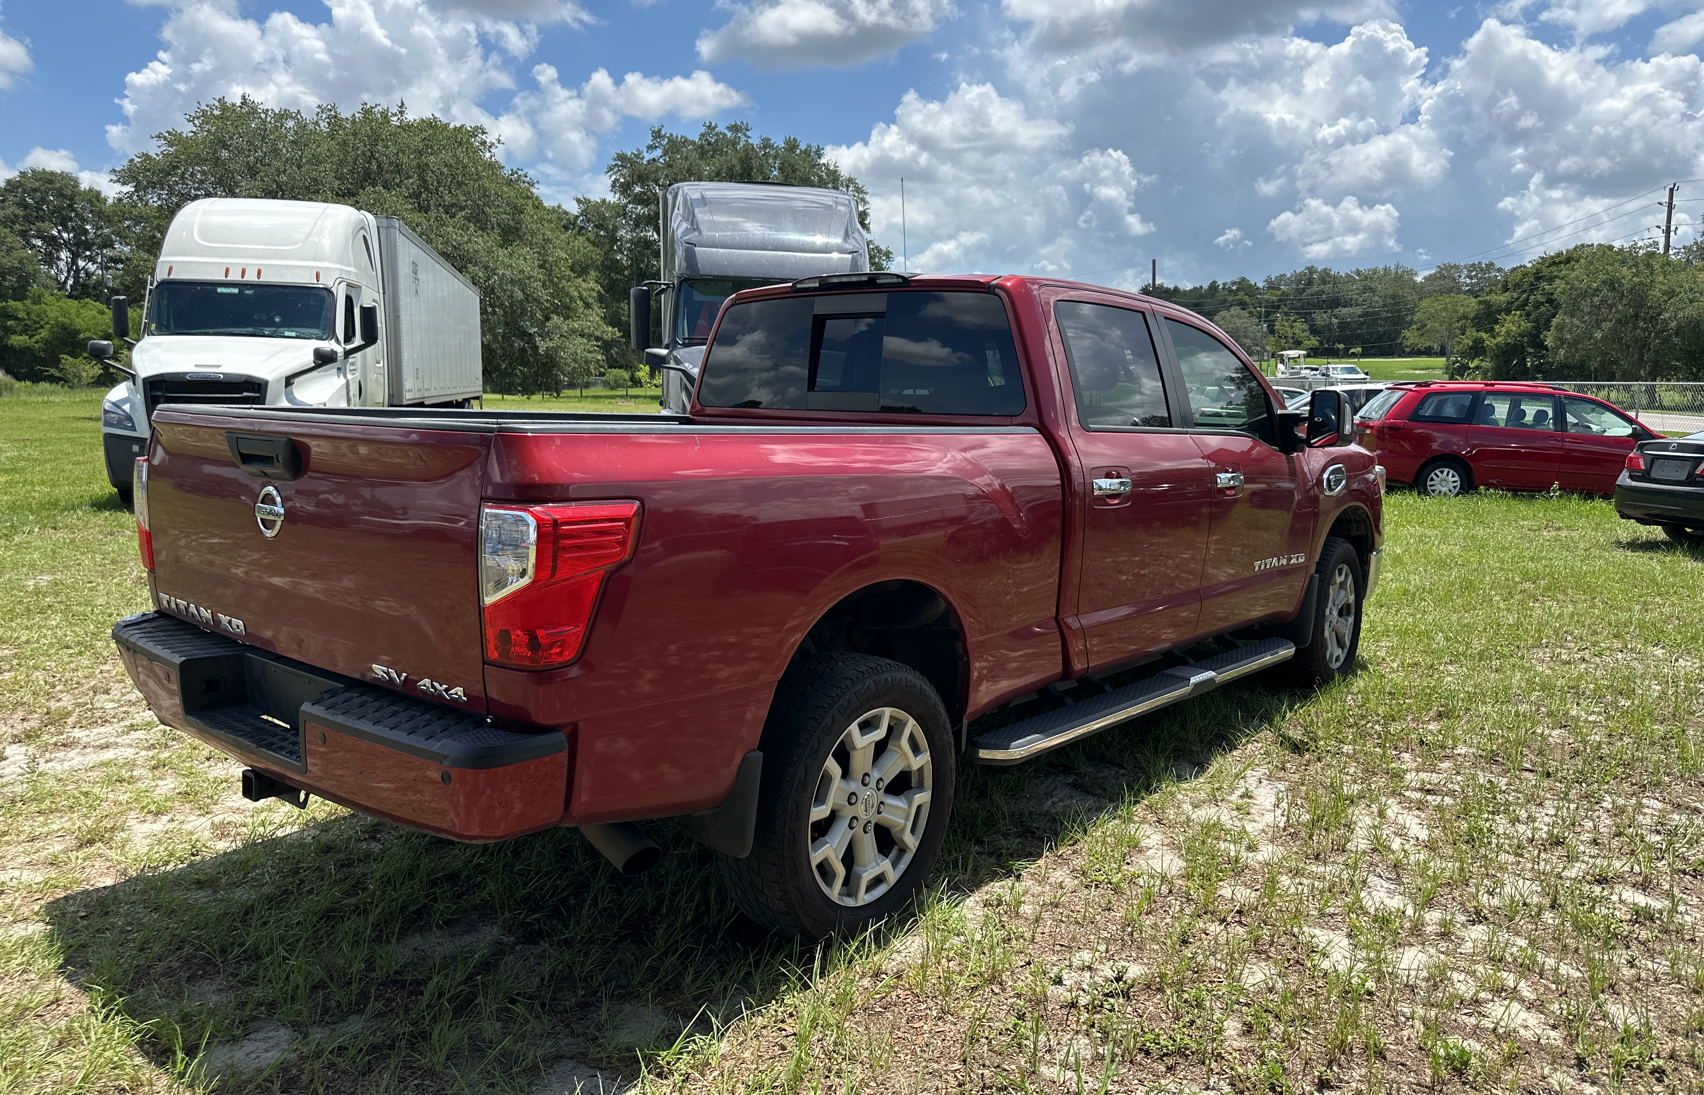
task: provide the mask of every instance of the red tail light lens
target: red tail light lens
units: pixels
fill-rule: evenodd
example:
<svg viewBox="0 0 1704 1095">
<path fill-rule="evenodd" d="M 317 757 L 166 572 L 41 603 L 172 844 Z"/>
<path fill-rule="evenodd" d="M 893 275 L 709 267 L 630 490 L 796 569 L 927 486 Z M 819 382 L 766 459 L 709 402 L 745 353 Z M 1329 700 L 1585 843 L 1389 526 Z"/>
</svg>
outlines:
<svg viewBox="0 0 1704 1095">
<path fill-rule="evenodd" d="M 1625 460 L 1624 466 L 1626 470 L 1631 470 L 1642 471 L 1646 470 L 1646 465 L 1644 457 L 1642 453 L 1635 451 L 1628 454 Z"/>
<path fill-rule="evenodd" d="M 528 506 L 482 506 L 480 577 L 486 660 L 494 664 L 531 669 L 561 666 L 578 657 L 606 576 L 633 556 L 636 545 L 640 507 L 635 501 Z"/>
<path fill-rule="evenodd" d="M 148 463 L 146 457 L 137 457 L 134 463 L 133 472 L 133 507 L 137 530 L 140 555 L 145 569 L 151 572 L 154 568 L 154 556 L 149 521 L 147 491 L 147 475 Z"/>
</svg>

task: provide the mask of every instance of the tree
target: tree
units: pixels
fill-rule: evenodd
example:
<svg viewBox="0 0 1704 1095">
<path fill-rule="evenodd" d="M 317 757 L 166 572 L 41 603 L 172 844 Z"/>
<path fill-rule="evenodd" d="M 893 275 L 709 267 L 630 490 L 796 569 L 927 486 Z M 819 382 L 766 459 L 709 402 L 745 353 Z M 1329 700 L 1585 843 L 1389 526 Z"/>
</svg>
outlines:
<svg viewBox="0 0 1704 1095">
<path fill-rule="evenodd" d="M 1310 333 L 1307 323 L 1297 316 L 1281 316 L 1274 322 L 1274 330 L 1268 341 L 1273 352 L 1279 352 L 1287 350 L 1308 350 L 1320 345 L 1320 339 Z"/>
<path fill-rule="evenodd" d="M 596 270 L 605 302 L 604 321 L 614 329 L 626 330 L 629 289 L 659 275 L 658 193 L 682 181 L 769 182 L 847 191 L 858 205 L 860 226 L 869 231 L 867 190 L 824 156 L 823 146 L 785 136 L 779 143 L 766 135 L 753 141 L 749 124 L 737 122 L 723 127 L 707 122 L 696 137 L 670 133 L 660 126 L 653 127 L 646 147 L 614 155 L 606 169 L 613 197 L 605 199 L 577 198 L 577 213 L 572 216 L 571 227 L 593 242 L 600 253 Z M 868 252 L 873 269 L 887 269 L 893 260 L 891 250 L 871 242 Z M 617 347 L 609 363 L 618 367 L 629 360 L 630 352 Z"/>
<path fill-rule="evenodd" d="M 18 379 L 29 381 L 61 381 L 84 387 L 105 370 L 87 358 L 86 347 L 89 340 L 109 338 L 113 330 L 109 308 L 95 301 L 73 299 L 39 286 L 30 289 L 23 299 L 0 303 L 0 369 Z"/>
<path fill-rule="evenodd" d="M 1242 307 L 1231 307 L 1213 317 L 1215 323 L 1241 347 L 1254 360 L 1263 360 L 1266 355 L 1266 336 L 1257 319 Z"/>
<path fill-rule="evenodd" d="M 1475 303 L 1472 297 L 1464 294 L 1444 294 L 1426 297 L 1420 303 L 1415 314 L 1415 323 L 1402 333 L 1404 348 L 1414 352 L 1442 352 L 1447 368 L 1453 357 L 1456 343 L 1474 313 Z"/>
<path fill-rule="evenodd" d="M 1487 291 L 1496 287 L 1505 271 L 1493 261 L 1483 261 L 1471 263 L 1442 263 L 1418 282 L 1422 297 L 1441 295 L 1464 295 L 1477 298 Z"/>
<path fill-rule="evenodd" d="M 0 226 L 0 302 L 20 299 L 33 287 L 52 285 L 52 279 L 42 268 L 34 251 L 24 245 L 10 229 Z"/>
<path fill-rule="evenodd" d="M 1545 337 L 1558 310 L 1557 291 L 1569 267 L 1593 249 L 1606 245 L 1581 245 L 1567 251 L 1548 254 L 1506 272 L 1497 285 L 1478 297 L 1472 317 L 1459 339 L 1451 376 L 1473 373 L 1491 379 L 1518 380 L 1543 379 L 1551 376 L 1550 350 Z"/>
<path fill-rule="evenodd" d="M 101 277 L 118 242 L 113 230 L 107 200 L 98 190 L 82 186 L 75 177 L 65 172 L 36 168 L 19 172 L 0 186 L 0 223 L 30 250 L 66 296 L 90 299 L 103 289 Z"/>
<path fill-rule="evenodd" d="M 159 152 L 138 154 L 113 174 L 137 201 L 164 214 L 137 220 L 162 235 L 171 214 L 190 200 L 216 196 L 340 202 L 377 214 L 399 216 L 481 291 L 482 354 L 487 387 L 503 394 L 561 389 L 576 360 L 620 337 L 601 320 L 604 308 L 594 275 L 597 259 L 591 240 L 565 232 L 560 211 L 545 206 L 525 173 L 507 169 L 495 158 L 495 144 L 481 127 L 456 125 L 434 117 L 411 118 L 404 107 L 364 106 L 349 115 L 324 105 L 312 116 L 264 107 L 245 96 L 236 102 L 220 99 L 189 114 L 187 129 L 158 133 Z M 146 250 L 158 252 L 157 235 Z"/>
<path fill-rule="evenodd" d="M 1637 245 L 1619 248 L 1603 246 L 1584 251 L 1561 278 L 1557 290 L 1558 311 L 1545 337 L 1557 374 L 1587 379 L 1652 380 L 1676 377 L 1682 372 L 1679 340 L 1667 313 L 1686 276 L 1684 265 L 1651 249 Z"/>
</svg>

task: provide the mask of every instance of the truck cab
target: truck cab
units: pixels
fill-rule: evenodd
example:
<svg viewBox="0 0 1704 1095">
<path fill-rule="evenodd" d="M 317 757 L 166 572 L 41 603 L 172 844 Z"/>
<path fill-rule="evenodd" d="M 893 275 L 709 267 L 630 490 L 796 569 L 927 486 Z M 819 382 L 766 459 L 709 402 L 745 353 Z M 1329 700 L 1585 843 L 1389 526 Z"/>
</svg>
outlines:
<svg viewBox="0 0 1704 1095">
<path fill-rule="evenodd" d="M 411 313 L 437 312 L 439 322 L 463 329 L 452 345 L 459 358 L 450 398 L 470 399 L 480 393 L 478 292 L 398 221 L 337 204 L 251 199 L 202 199 L 182 208 L 167 231 L 144 304 L 142 328 L 129 360 L 134 376 L 111 388 L 102 405 L 103 452 L 109 480 L 124 499 L 130 495 L 133 460 L 144 453 L 153 411 L 163 403 L 349 407 L 394 405 L 405 378 L 400 373 L 404 328 L 420 326 Z M 429 308 L 411 307 L 409 297 L 427 297 Z M 403 289 L 386 294 L 387 279 Z M 423 283 L 421 255 L 429 255 Z"/>
<path fill-rule="evenodd" d="M 775 184 L 688 182 L 672 186 L 660 197 L 659 218 L 660 245 L 659 280 L 633 289 L 631 303 L 632 344 L 646 364 L 664 369 L 662 407 L 683 414 L 722 302 L 738 291 L 818 275 L 869 271 L 867 241 L 858 221 L 858 209 L 851 195 L 840 191 Z M 660 309 L 661 348 L 651 349 L 652 307 Z"/>
</svg>

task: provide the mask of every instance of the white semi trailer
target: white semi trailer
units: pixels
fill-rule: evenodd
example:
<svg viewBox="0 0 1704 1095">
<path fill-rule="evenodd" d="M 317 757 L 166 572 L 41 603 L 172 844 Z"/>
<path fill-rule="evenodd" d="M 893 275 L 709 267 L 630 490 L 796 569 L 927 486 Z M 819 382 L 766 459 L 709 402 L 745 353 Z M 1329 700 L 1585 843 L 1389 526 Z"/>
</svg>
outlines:
<svg viewBox="0 0 1704 1095">
<path fill-rule="evenodd" d="M 660 279 L 632 289 L 630 301 L 631 343 L 647 364 L 663 369 L 663 408 L 685 413 L 710 331 L 723 301 L 738 290 L 819 275 L 869 271 L 868 243 L 859 222 L 856 202 L 847 192 L 776 184 L 688 182 L 673 185 L 660 195 Z M 661 348 L 651 348 L 652 303 L 661 306 Z"/>
<path fill-rule="evenodd" d="M 134 459 L 145 451 L 153 410 L 164 403 L 323 406 L 464 405 L 482 394 L 479 292 L 474 286 L 397 218 L 376 216 L 345 205 L 256 199 L 204 199 L 182 207 L 167 230 L 143 310 L 141 338 L 133 345 L 127 379 L 108 392 L 101 417 L 107 478 L 128 503 Z M 129 342 L 127 301 L 114 298 L 114 336 Z M 91 342 L 90 355 L 110 359 L 111 343 Z"/>
</svg>

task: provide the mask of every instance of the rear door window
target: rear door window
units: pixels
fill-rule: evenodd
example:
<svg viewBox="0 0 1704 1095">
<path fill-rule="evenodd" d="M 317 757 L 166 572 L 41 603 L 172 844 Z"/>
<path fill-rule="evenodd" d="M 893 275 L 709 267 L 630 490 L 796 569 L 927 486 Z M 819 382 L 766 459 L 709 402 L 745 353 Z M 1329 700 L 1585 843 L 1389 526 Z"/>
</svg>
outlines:
<svg viewBox="0 0 1704 1095">
<path fill-rule="evenodd" d="M 1558 430 L 1554 398 L 1546 395 L 1498 392 L 1486 392 L 1476 417 L 1476 425 L 1545 431 Z"/>
<path fill-rule="evenodd" d="M 777 409 L 1011 416 L 1023 413 L 1026 403 L 1016 351 L 1003 303 L 990 293 L 917 291 L 803 296 L 736 304 L 728 309 L 706 356 L 698 399 L 703 406 Z"/>
<path fill-rule="evenodd" d="M 1473 392 L 1446 391 L 1429 393 L 1422 397 L 1411 416 L 1414 421 L 1466 424 L 1469 420 L 1475 396 Z"/>
<path fill-rule="evenodd" d="M 1083 302 L 1061 301 L 1054 308 L 1065 347 L 1081 426 L 1090 429 L 1172 426 L 1160 366 L 1143 312 Z"/>
</svg>

